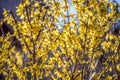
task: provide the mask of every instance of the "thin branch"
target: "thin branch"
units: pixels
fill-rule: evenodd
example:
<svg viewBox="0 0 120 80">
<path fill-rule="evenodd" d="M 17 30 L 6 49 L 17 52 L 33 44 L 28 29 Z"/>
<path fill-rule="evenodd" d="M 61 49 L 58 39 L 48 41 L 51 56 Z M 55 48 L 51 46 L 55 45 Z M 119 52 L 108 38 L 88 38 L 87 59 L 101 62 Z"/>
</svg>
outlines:
<svg viewBox="0 0 120 80">
<path fill-rule="evenodd" d="M 30 53 L 32 54 L 32 51 L 30 50 L 28 45 L 24 38 L 23 39 L 23 40 L 25 44 L 25 45 Z"/>
</svg>

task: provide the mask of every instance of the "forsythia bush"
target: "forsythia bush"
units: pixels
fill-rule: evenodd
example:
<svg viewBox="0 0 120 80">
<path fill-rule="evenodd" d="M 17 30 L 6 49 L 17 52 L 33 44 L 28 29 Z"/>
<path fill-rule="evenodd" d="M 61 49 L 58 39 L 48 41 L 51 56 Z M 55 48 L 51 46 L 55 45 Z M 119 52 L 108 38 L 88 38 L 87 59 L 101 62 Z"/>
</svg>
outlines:
<svg viewBox="0 0 120 80">
<path fill-rule="evenodd" d="M 116 35 L 114 31 L 110 30 L 112 24 L 115 24 L 117 19 L 120 18 L 120 13 L 119 11 L 120 5 L 114 2 L 106 0 L 45 0 L 41 1 L 33 0 L 23 0 L 17 7 L 16 13 L 19 18 L 18 20 L 10 10 L 4 10 L 4 22 L 6 22 L 12 26 L 14 30 L 14 34 L 9 33 L 5 36 L 0 36 L 0 73 L 4 74 L 6 80 L 18 79 L 19 80 L 104 80 L 116 80 L 120 78 L 120 40 L 119 31 Z M 17 47 L 13 45 L 14 40 L 12 39 L 15 35 L 21 45 Z M 76 13 L 70 13 L 71 5 L 75 6 Z"/>
</svg>

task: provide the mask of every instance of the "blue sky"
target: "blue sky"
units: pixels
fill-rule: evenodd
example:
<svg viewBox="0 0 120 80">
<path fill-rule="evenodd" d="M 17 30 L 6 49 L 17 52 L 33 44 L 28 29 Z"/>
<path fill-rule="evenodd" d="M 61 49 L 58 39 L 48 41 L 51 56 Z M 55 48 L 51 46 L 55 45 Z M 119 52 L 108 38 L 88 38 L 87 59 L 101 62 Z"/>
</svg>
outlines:
<svg viewBox="0 0 120 80">
<path fill-rule="evenodd" d="M 119 4 L 120 4 L 120 0 L 116 0 Z"/>
</svg>

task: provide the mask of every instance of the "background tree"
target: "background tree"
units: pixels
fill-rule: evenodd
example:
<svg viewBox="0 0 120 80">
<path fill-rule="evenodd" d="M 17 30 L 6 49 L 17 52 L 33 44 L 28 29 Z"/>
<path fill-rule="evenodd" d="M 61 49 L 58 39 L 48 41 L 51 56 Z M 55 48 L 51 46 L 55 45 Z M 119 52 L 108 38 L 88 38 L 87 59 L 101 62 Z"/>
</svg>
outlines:
<svg viewBox="0 0 120 80">
<path fill-rule="evenodd" d="M 67 0 L 58 0 L 60 1 L 52 0 L 37 1 L 35 0 L 22 0 L 22 1 L 17 8 L 16 12 L 20 20 L 18 20 L 10 10 L 4 10 L 4 21 L 13 26 L 14 34 L 9 34 L 9 33 L 5 36 L 0 37 L 1 46 L 0 51 L 1 51 L 0 58 L 1 59 L 0 63 L 1 71 L 6 77 L 6 79 L 16 79 L 16 78 L 25 80 L 27 79 L 31 79 L 35 80 L 39 79 L 68 80 L 95 80 L 104 79 L 115 80 L 120 78 L 119 71 L 120 71 L 119 56 L 120 51 L 119 50 L 119 30 L 116 31 L 116 21 L 120 16 L 119 10 L 120 5 L 115 2 L 104 0 L 71 0 L 71 2 Z M 19 40 L 21 44 L 21 48 L 12 45 L 11 39 L 14 35 Z M 70 3 L 74 5 L 77 12 L 76 14 L 72 14 L 69 12 L 70 8 Z M 111 31 L 111 25 L 114 24 L 114 27 Z"/>
</svg>

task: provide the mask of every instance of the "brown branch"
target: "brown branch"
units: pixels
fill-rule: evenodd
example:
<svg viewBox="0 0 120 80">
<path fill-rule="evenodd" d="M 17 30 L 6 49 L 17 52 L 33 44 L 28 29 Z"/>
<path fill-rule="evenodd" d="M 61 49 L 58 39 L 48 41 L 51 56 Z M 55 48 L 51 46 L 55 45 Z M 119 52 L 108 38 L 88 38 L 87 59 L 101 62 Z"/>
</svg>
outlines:
<svg viewBox="0 0 120 80">
<path fill-rule="evenodd" d="M 25 45 L 30 53 L 32 54 L 32 51 L 30 50 L 28 45 L 24 38 L 23 39 L 23 40 L 25 44 Z"/>
</svg>

